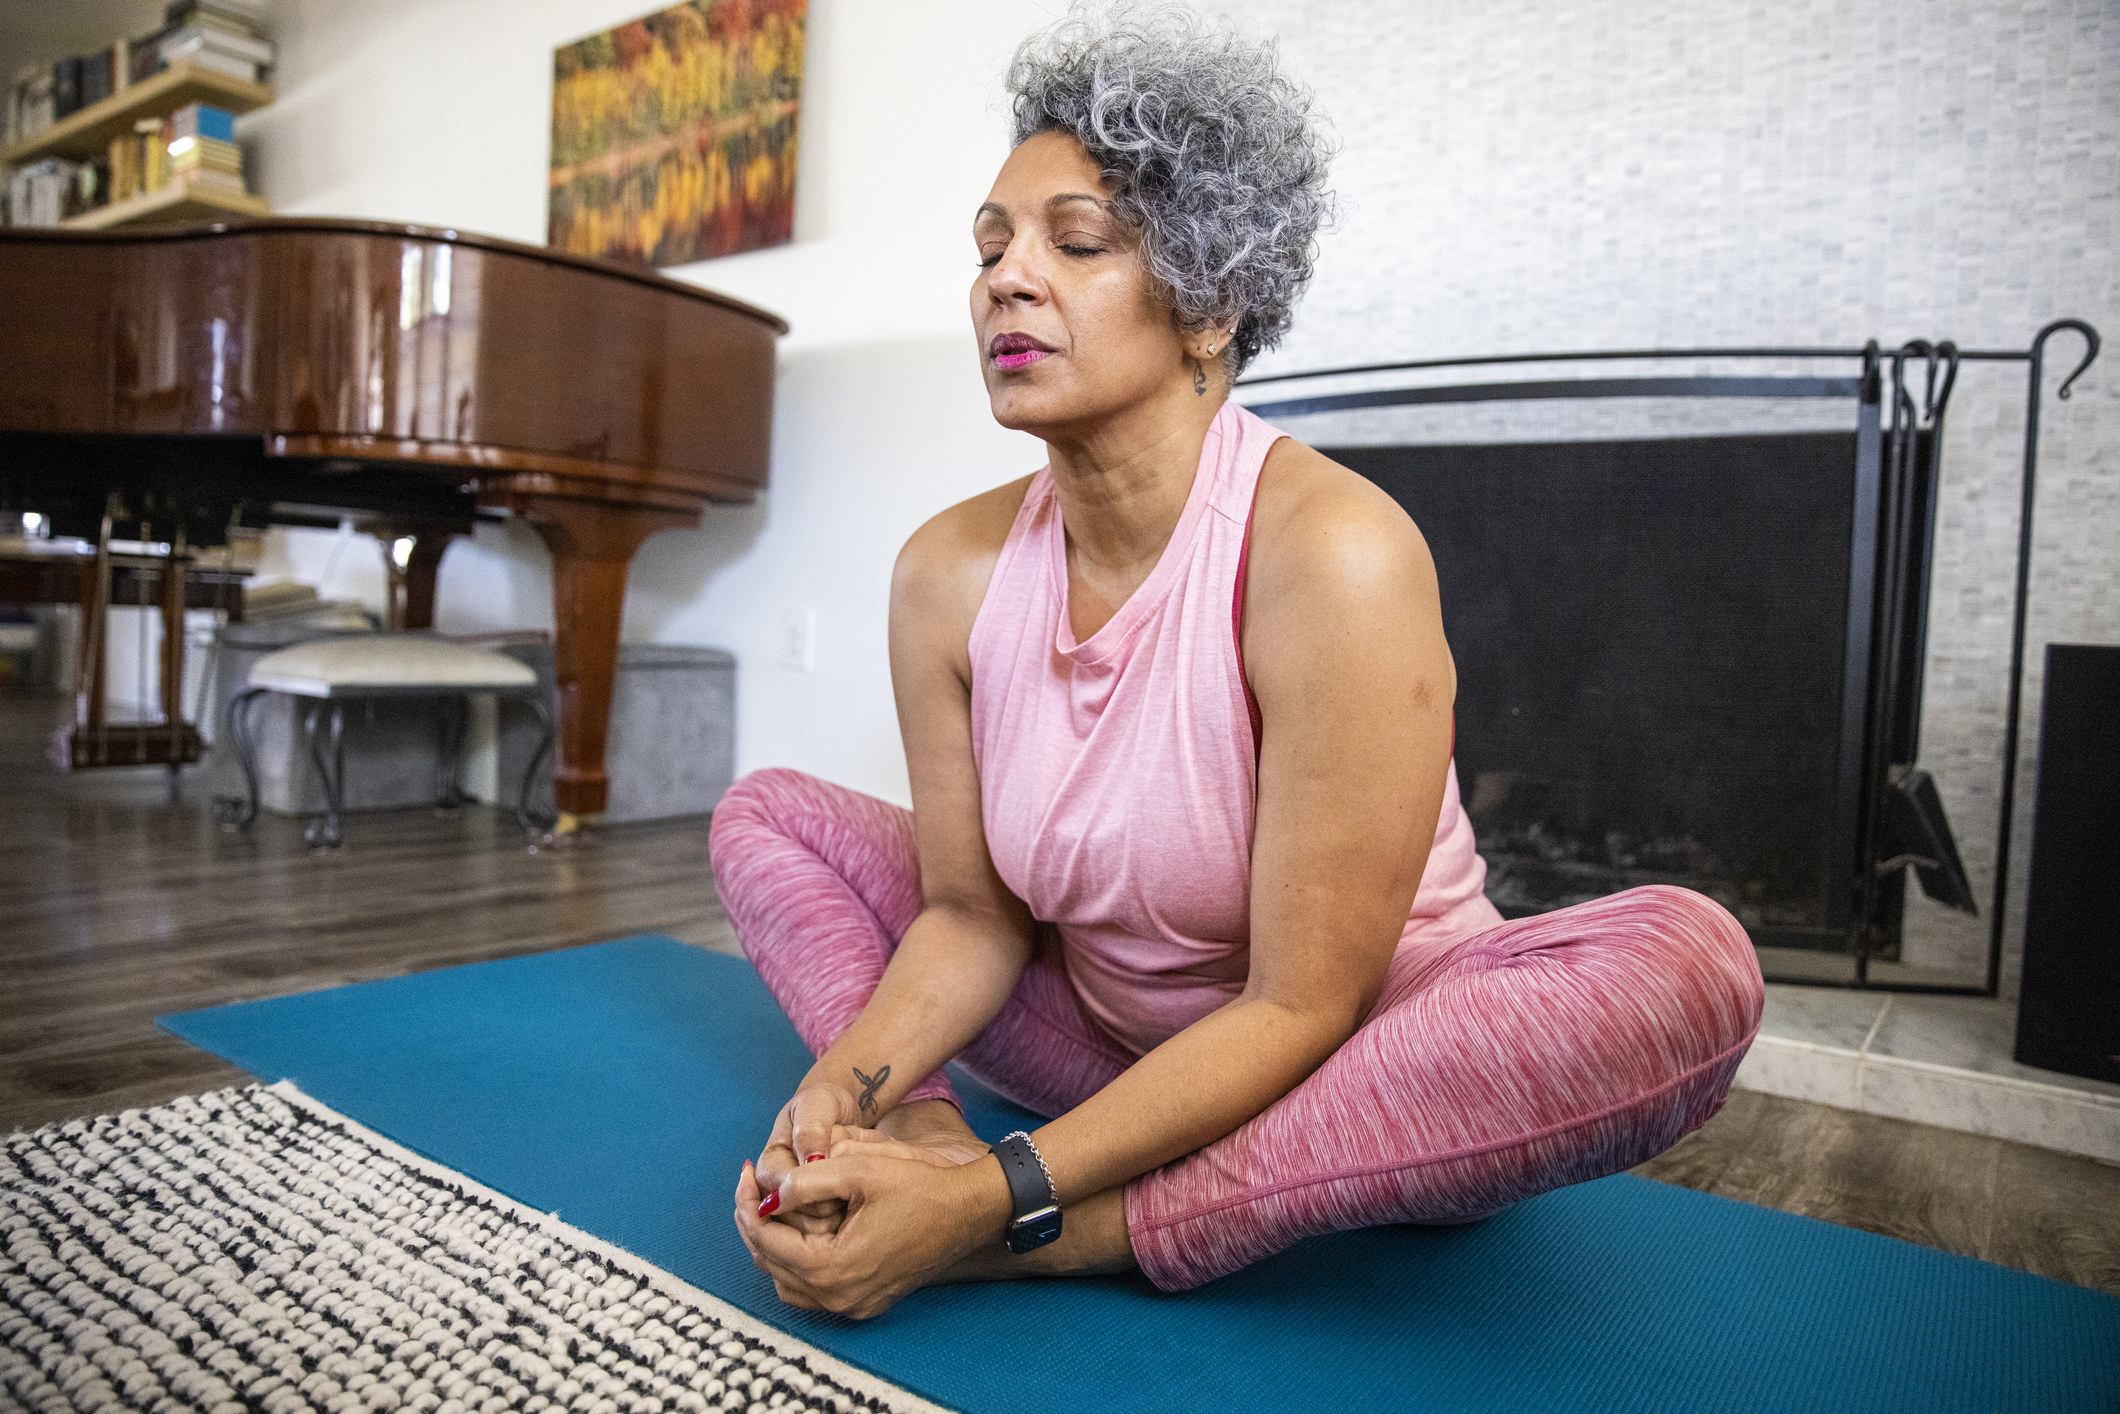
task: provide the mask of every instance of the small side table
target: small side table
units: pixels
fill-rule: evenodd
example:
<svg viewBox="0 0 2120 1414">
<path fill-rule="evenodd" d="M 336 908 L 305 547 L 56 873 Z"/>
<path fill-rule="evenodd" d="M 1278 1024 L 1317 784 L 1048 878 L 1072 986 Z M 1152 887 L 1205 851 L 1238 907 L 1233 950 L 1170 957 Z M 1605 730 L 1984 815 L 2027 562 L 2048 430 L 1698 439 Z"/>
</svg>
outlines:
<svg viewBox="0 0 2120 1414">
<path fill-rule="evenodd" d="M 450 809 L 465 800 L 458 785 L 471 694 L 486 693 L 518 699 L 530 708 L 542 728 L 542 738 L 516 803 L 517 818 L 526 829 L 544 828 L 553 822 L 531 811 L 529 788 L 538 766 L 553 747 L 554 727 L 533 669 L 513 658 L 424 635 L 387 633 L 318 640 L 271 653 L 253 664 L 249 685 L 229 702 L 226 734 L 236 749 L 247 789 L 244 797 L 223 797 L 216 803 L 221 822 L 246 830 L 258 813 L 258 777 L 249 720 L 254 703 L 270 692 L 311 700 L 303 719 L 304 735 L 326 799 L 325 814 L 309 824 L 304 836 L 311 844 L 334 849 L 342 843 L 341 815 L 344 797 L 343 724 L 347 701 L 388 697 L 429 697 L 438 702 L 441 745 L 436 784 L 436 805 Z"/>
</svg>

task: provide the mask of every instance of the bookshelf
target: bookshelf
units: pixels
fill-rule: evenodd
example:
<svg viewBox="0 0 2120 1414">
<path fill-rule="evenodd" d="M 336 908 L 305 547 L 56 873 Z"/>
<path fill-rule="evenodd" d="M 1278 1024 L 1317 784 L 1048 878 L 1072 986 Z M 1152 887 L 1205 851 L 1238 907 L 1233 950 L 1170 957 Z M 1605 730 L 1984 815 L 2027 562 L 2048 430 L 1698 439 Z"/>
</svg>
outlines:
<svg viewBox="0 0 2120 1414">
<path fill-rule="evenodd" d="M 159 188 L 99 207 L 62 221 L 61 228 L 81 230 L 101 229 L 141 221 L 177 222 L 211 220 L 232 215 L 253 216 L 270 214 L 271 206 L 264 198 L 245 192 L 237 192 L 217 184 L 177 179 Z"/>
<path fill-rule="evenodd" d="M 110 140 L 130 132 L 139 119 L 162 118 L 193 101 L 205 102 L 239 115 L 273 102 L 273 87 L 232 76 L 182 60 L 159 73 L 75 113 L 28 140 L 0 153 L 0 164 L 17 166 L 48 157 L 83 159 L 99 156 L 107 150 Z"/>
</svg>

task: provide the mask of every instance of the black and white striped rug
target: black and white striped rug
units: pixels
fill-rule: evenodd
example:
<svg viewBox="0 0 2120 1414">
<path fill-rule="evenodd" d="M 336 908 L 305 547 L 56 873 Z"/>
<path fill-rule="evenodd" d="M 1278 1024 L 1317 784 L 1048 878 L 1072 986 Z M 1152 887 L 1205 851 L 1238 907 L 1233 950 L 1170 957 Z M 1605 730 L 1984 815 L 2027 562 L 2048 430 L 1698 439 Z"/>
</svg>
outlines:
<svg viewBox="0 0 2120 1414">
<path fill-rule="evenodd" d="M 16 1133 L 0 1143 L 0 1406 L 42 1411 L 405 1411 L 423 1414 L 576 1411 L 586 1414 L 659 1414 L 663 1411 L 914 1411 L 937 1407 L 854 1368 L 615 1248 L 393 1144 L 282 1084 L 182 1099 L 164 1106 Z"/>
</svg>

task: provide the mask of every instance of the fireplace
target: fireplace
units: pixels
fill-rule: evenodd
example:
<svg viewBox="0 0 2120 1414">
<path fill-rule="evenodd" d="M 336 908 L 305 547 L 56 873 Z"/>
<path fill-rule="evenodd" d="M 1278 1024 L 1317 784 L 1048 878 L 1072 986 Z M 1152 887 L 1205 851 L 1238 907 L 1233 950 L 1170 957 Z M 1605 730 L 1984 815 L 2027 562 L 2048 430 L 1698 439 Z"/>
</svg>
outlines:
<svg viewBox="0 0 2120 1414">
<path fill-rule="evenodd" d="M 1854 907 L 1861 794 L 1861 710 L 1867 690 L 1870 558 L 1851 555 L 1858 520 L 1875 522 L 1862 432 L 1523 444 L 1325 448 L 1326 454 L 1375 481 L 1408 510 L 1432 546 L 1459 677 L 1457 767 L 1489 875 L 1488 895 L 1507 916 L 1535 914 L 1651 882 L 1683 883 L 1723 902 L 1761 945 L 1844 949 Z"/>
<path fill-rule="evenodd" d="M 1870 347 L 1854 377 L 1724 376 L 1585 378 L 1381 388 L 1250 403 L 1267 418 L 1444 404 L 1531 404 L 1608 399 L 1759 400 L 1832 409 L 1791 431 L 1753 426 L 1701 435 L 1510 438 L 1506 430 L 1538 419 L 1507 413 L 1493 439 L 1415 436 L 1362 445 L 1315 444 L 1392 495 L 1422 528 L 1434 555 L 1458 677 L 1456 762 L 1495 904 L 1509 917 L 1543 912 L 1647 883 L 1681 883 L 1725 904 L 1768 957 L 1837 956 L 1839 964 L 1797 968 L 1789 980 L 1863 981 L 1868 960 L 1897 957 L 1908 870 L 1934 898 L 1970 912 L 1977 908 L 1933 784 L 1916 764 L 1941 411 L 1950 380 L 1937 387 L 1933 350 L 1926 394 L 1903 392 L 1908 351 L 1888 357 Z"/>
</svg>

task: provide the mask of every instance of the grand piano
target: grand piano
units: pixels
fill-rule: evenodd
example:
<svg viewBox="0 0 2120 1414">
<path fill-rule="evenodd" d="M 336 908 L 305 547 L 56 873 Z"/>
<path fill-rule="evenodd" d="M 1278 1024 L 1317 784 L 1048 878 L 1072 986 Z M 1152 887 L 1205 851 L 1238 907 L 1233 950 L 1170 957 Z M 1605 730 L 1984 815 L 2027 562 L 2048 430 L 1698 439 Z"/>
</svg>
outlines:
<svg viewBox="0 0 2120 1414">
<path fill-rule="evenodd" d="M 696 525 L 706 503 L 750 501 L 766 482 L 778 317 L 733 299 L 627 266 L 456 231 L 340 219 L 284 218 L 104 232 L 0 229 L 0 510 L 39 511 L 58 535 L 151 537 L 202 548 L 224 542 L 231 526 L 326 523 L 353 514 L 409 539 L 406 627 L 429 626 L 442 547 L 484 513 L 516 515 L 537 528 L 552 555 L 559 724 L 556 806 L 579 817 L 606 805 L 604 749 L 628 563 L 655 530 Z"/>
</svg>

